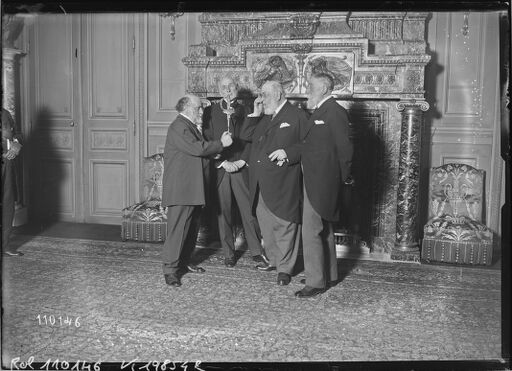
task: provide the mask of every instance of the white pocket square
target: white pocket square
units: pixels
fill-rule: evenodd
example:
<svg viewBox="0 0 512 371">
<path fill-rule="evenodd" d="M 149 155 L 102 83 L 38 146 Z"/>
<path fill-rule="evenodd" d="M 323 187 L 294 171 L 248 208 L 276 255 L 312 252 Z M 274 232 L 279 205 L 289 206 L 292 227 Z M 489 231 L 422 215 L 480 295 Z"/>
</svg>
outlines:
<svg viewBox="0 0 512 371">
<path fill-rule="evenodd" d="M 322 120 L 316 120 L 314 121 L 315 125 L 319 125 L 324 124 L 326 123 Z"/>
<path fill-rule="evenodd" d="M 288 122 L 284 122 L 280 124 L 280 128 L 290 127 L 290 124 L 286 123 Z"/>
</svg>

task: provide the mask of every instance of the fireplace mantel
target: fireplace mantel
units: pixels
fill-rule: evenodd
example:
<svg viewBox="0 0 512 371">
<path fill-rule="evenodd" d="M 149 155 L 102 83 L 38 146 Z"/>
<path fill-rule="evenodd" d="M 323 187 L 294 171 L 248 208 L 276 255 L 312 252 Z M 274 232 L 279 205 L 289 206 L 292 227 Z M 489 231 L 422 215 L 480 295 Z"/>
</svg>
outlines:
<svg viewBox="0 0 512 371">
<path fill-rule="evenodd" d="M 428 109 L 424 90 L 425 68 L 431 57 L 426 52 L 426 23 L 429 13 L 417 12 L 268 12 L 264 13 L 205 13 L 200 16 L 202 42 L 198 45 L 190 45 L 188 56 L 182 60 L 188 69 L 188 92 L 207 98 L 219 98 L 217 83 L 225 75 L 231 76 L 241 88 L 255 95 L 266 80 L 279 80 L 283 85 L 290 100 L 305 100 L 307 83 L 310 74 L 319 71 L 328 72 L 335 80 L 334 94 L 339 104 L 348 109 L 354 131 L 355 152 L 353 161 L 354 189 L 348 191 L 352 196 L 352 205 L 345 215 L 348 219 L 347 226 L 360 243 L 367 243 L 373 253 L 383 253 L 395 260 L 419 261 L 418 199 L 420 155 L 420 137 L 424 111 Z"/>
<path fill-rule="evenodd" d="M 189 55 L 182 60 L 189 70 L 188 91 L 204 97 L 218 96 L 217 83 L 221 75 L 230 74 L 243 87 L 255 92 L 268 74 L 284 74 L 284 82 L 288 84 L 288 96 L 305 97 L 304 81 L 314 65 L 327 68 L 341 80 L 335 95 L 341 98 L 382 99 L 424 99 L 424 68 L 431 58 L 426 53 L 425 28 L 427 13 L 414 13 L 396 12 L 383 14 L 338 12 L 322 13 L 281 13 L 242 13 L 202 14 L 200 20 L 202 27 L 202 43 L 189 47 Z"/>
</svg>

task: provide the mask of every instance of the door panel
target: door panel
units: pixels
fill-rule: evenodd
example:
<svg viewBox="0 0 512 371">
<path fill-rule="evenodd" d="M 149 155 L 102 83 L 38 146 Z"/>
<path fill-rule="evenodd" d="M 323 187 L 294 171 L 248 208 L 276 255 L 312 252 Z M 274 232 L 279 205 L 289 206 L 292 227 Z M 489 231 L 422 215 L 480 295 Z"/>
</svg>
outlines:
<svg viewBox="0 0 512 371">
<path fill-rule="evenodd" d="M 133 40 L 134 36 L 134 16 L 127 14 L 98 14 L 82 16 L 82 51 L 83 75 L 82 82 L 84 141 L 84 192 L 85 222 L 116 224 L 120 223 L 121 212 L 134 198 L 134 183 L 136 172 L 134 157 L 135 147 L 135 84 Z"/>
<path fill-rule="evenodd" d="M 35 18 L 32 39 L 33 51 L 30 55 L 31 67 L 34 76 L 33 93 L 34 110 L 32 114 L 32 127 L 27 139 L 30 151 L 31 179 L 32 216 L 45 219 L 52 218 L 68 221 L 81 221 L 80 189 L 77 185 L 81 183 L 80 173 L 81 161 L 80 155 L 81 147 L 81 136 L 79 122 L 79 105 L 77 85 L 79 63 L 75 51 L 75 45 L 79 42 L 78 33 L 78 15 L 40 15 Z"/>
</svg>

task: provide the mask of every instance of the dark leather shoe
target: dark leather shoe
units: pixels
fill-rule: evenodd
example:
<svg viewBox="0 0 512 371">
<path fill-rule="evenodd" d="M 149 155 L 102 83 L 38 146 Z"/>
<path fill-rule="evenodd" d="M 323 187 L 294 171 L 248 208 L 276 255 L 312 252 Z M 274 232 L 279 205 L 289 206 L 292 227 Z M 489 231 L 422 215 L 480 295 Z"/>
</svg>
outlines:
<svg viewBox="0 0 512 371">
<path fill-rule="evenodd" d="M 289 274 L 283 273 L 278 273 L 278 275 L 277 282 L 279 286 L 285 286 L 289 284 L 291 280 L 291 276 Z"/>
<path fill-rule="evenodd" d="M 192 273 L 204 273 L 205 271 L 205 269 L 201 267 L 195 265 L 189 264 L 191 265 L 187 265 L 187 270 Z"/>
<path fill-rule="evenodd" d="M 307 286 L 304 287 L 304 288 L 296 292 L 295 291 L 295 296 L 299 298 L 304 298 L 313 297 L 322 293 L 325 292 L 325 288 L 315 288 Z"/>
<path fill-rule="evenodd" d="M 269 264 L 263 265 L 265 264 L 261 263 L 256 266 L 257 270 L 269 272 L 270 271 L 276 270 L 276 268 L 275 266 L 267 265 Z"/>
<path fill-rule="evenodd" d="M 170 274 L 165 274 L 164 276 L 166 284 L 170 286 L 176 287 L 180 287 L 182 285 L 180 279 L 174 275 Z"/>
<path fill-rule="evenodd" d="M 18 251 L 12 251 L 9 250 L 5 251 L 5 254 L 9 256 L 23 256 L 24 254 Z"/>
<path fill-rule="evenodd" d="M 231 268 L 235 266 L 236 264 L 236 262 L 235 258 L 226 258 L 224 263 L 227 267 Z"/>
<path fill-rule="evenodd" d="M 267 257 L 263 254 L 259 255 L 257 255 L 252 257 L 253 261 L 257 263 L 260 263 L 264 265 L 269 265 L 269 261 Z"/>
</svg>

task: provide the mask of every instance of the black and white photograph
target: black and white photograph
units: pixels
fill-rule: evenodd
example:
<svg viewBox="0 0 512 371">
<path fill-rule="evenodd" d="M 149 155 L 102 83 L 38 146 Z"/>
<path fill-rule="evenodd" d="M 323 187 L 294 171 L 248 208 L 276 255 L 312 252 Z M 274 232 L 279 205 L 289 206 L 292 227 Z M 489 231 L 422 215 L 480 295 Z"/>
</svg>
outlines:
<svg viewBox="0 0 512 371">
<path fill-rule="evenodd" d="M 508 370 L 510 366 L 510 3 L 447 3 L 438 8 L 425 2 L 354 3 L 238 4 L 149 3 L 118 5 L 96 2 L 60 2 L 2 1 L 2 286 L 1 347 L 2 369 L 11 370 L 309 370 L 392 369 Z"/>
</svg>

